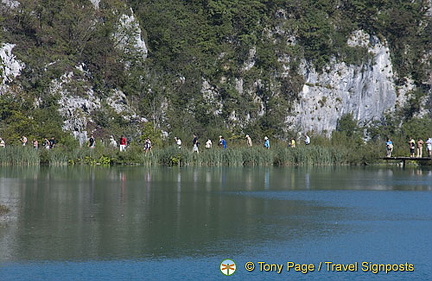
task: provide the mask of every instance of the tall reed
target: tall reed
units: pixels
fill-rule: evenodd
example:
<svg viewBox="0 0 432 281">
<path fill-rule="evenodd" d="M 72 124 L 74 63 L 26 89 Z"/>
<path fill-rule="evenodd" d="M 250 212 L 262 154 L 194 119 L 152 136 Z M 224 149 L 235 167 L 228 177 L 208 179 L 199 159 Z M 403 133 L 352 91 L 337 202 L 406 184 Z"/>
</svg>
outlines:
<svg viewBox="0 0 432 281">
<path fill-rule="evenodd" d="M 68 165 L 70 157 L 68 156 L 71 154 L 66 151 L 54 148 L 48 151 L 47 150 L 48 158 L 48 162 L 50 166 L 63 166 Z"/>
<path fill-rule="evenodd" d="M 16 166 L 22 166 L 39 165 L 40 161 L 38 151 L 30 147 L 14 146 L 7 146 L 0 149 L 0 165 L 5 166 L 13 165 Z"/>
<path fill-rule="evenodd" d="M 345 165 L 362 164 L 374 162 L 377 158 L 377 148 L 372 149 L 367 146 L 355 148 L 343 146 L 309 145 L 301 145 L 295 148 L 291 148 L 277 143 L 268 150 L 260 146 L 249 147 L 241 146 L 224 149 L 217 147 L 209 149 L 200 148 L 200 153 L 193 152 L 191 148 L 184 147 L 180 150 L 177 145 L 145 152 L 141 146 L 129 146 L 126 151 L 120 152 L 117 148 L 107 147 L 101 145 L 95 148 L 84 147 L 80 148 L 68 148 L 59 146 L 49 150 L 43 148 L 36 150 L 29 147 L 7 147 L 0 150 L 0 165 L 30 165 L 47 164 L 51 166 L 80 165 L 100 165 L 104 166 L 115 165 L 121 165 L 170 166 L 285 166 L 300 165 L 304 166 Z"/>
</svg>

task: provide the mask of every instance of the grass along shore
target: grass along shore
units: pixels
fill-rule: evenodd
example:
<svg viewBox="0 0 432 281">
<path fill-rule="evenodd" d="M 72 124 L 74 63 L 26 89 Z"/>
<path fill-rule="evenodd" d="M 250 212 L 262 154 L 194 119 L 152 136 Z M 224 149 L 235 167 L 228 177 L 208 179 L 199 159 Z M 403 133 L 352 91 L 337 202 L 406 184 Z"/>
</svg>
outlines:
<svg viewBox="0 0 432 281">
<path fill-rule="evenodd" d="M 210 149 L 200 148 L 200 154 L 192 152 L 191 148 L 185 147 L 181 149 L 175 146 L 171 146 L 164 148 L 155 148 L 150 152 L 145 153 L 141 146 L 130 146 L 123 152 L 111 147 L 99 146 L 93 149 L 87 147 L 70 149 L 60 146 L 48 151 L 43 148 L 36 150 L 30 147 L 12 146 L 0 149 L 0 166 L 17 165 L 21 166 L 40 165 L 61 166 L 68 165 L 99 165 L 103 166 L 122 165 L 167 166 L 279 166 L 310 165 L 314 166 L 333 165 L 360 165 L 376 163 L 383 152 L 377 151 L 376 146 L 361 146 L 354 148 L 342 146 L 302 145 L 295 148 L 275 144 L 270 150 L 259 146 L 249 147 L 240 146 L 224 149 L 216 147 Z"/>
</svg>

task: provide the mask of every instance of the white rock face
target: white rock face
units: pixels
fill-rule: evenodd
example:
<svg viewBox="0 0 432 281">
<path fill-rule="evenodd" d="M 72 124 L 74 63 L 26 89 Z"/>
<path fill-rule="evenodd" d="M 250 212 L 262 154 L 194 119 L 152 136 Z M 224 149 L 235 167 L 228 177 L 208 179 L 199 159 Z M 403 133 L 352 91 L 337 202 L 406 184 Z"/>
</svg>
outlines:
<svg viewBox="0 0 432 281">
<path fill-rule="evenodd" d="M 76 131 L 80 132 L 85 131 L 89 121 L 92 121 L 90 117 L 90 113 L 100 108 L 101 107 L 101 103 L 100 99 L 96 97 L 92 89 L 84 89 L 85 92 L 79 96 L 72 92 L 71 94 L 69 85 L 73 76 L 72 72 L 63 75 L 59 80 L 54 80 L 50 88 L 50 94 L 59 94 L 60 98 L 59 103 L 60 107 L 59 111 L 62 116 L 66 118 L 63 126 L 63 130 L 70 131 Z"/>
<path fill-rule="evenodd" d="M 134 16 L 132 9 L 131 10 L 131 16 L 124 14 L 120 17 L 119 24 L 116 31 L 113 35 L 113 37 L 116 42 L 116 46 L 132 59 L 135 57 L 142 59 L 147 59 L 148 50 L 144 41 L 142 38 L 142 34 L 138 20 Z"/>
<path fill-rule="evenodd" d="M 10 0 L 3 0 L 0 2 L 6 6 L 6 7 L 11 8 L 16 8 L 18 7 L 20 3 L 18 1 Z"/>
<path fill-rule="evenodd" d="M 14 44 L 2 44 L 0 47 L 0 94 L 6 93 L 8 89 L 7 84 L 13 81 L 16 77 L 20 75 L 21 70 L 26 66 L 21 62 L 17 60 L 15 56 L 12 53 L 12 51 L 15 46 Z"/>
<path fill-rule="evenodd" d="M 91 115 L 94 111 L 103 110 L 104 106 L 104 102 L 127 121 L 136 120 L 143 122 L 147 122 L 147 119 L 139 117 L 129 103 L 124 93 L 118 90 L 112 90 L 107 98 L 103 100 L 96 96 L 94 92 L 91 88 L 84 88 L 80 90 L 84 92 L 80 95 L 76 95 L 76 91 L 70 83 L 73 76 L 72 72 L 62 76 L 61 79 L 53 81 L 50 89 L 51 94 L 58 94 L 61 96 L 59 102 L 60 107 L 59 112 L 65 119 L 62 129 L 66 131 L 70 131 L 80 135 L 87 130 L 87 126 L 89 122 L 93 122 Z"/>
<path fill-rule="evenodd" d="M 78 140 L 80 147 L 81 147 L 87 142 L 88 138 L 87 131 L 73 131 L 72 134 L 75 139 Z"/>
<path fill-rule="evenodd" d="M 90 0 L 93 5 L 94 5 L 95 9 L 99 9 L 99 6 L 100 0 Z"/>
<path fill-rule="evenodd" d="M 109 92 L 109 96 L 105 99 L 98 98 L 90 87 L 81 87 L 79 91 L 72 85 L 73 74 L 72 72 L 65 74 L 59 79 L 52 82 L 50 89 L 50 93 L 60 95 L 59 106 L 59 112 L 65 119 L 62 130 L 72 132 L 76 139 L 80 140 L 80 145 L 82 145 L 83 140 L 86 140 L 88 133 L 87 132 L 88 124 L 94 121 L 91 116 L 96 111 L 106 109 L 108 105 L 118 114 L 128 121 L 132 121 L 147 122 L 148 120 L 137 115 L 134 109 L 129 103 L 125 94 L 121 91 L 114 89 Z M 85 84 L 88 82 L 81 79 L 81 84 Z M 76 69 L 82 69 L 84 65 L 80 65 Z M 76 92 L 80 92 L 79 96 Z"/>
<path fill-rule="evenodd" d="M 115 89 L 110 92 L 110 95 L 106 100 L 107 105 L 111 107 L 116 113 L 121 115 L 124 119 L 129 121 L 133 119 L 137 119 L 139 117 L 138 116 L 131 106 L 130 106 L 126 96 L 122 91 Z M 147 122 L 146 118 L 141 120 Z"/>
<path fill-rule="evenodd" d="M 339 118 L 345 114 L 351 113 L 355 119 L 362 123 L 381 118 L 385 112 L 394 110 L 397 100 L 396 91 L 393 80 L 393 72 L 389 48 L 377 39 L 366 34 L 361 31 L 357 31 L 348 42 L 351 46 L 368 46 L 369 52 L 373 54 L 374 58 L 373 62 L 360 66 L 349 65 L 342 63 L 334 62 L 321 73 L 317 73 L 314 68 L 303 62 L 302 71 L 306 82 L 300 94 L 300 99 L 294 108 L 294 115 L 288 117 L 286 121 L 289 128 L 294 130 L 299 128 L 303 131 L 323 132 L 328 134 L 335 129 Z"/>
<path fill-rule="evenodd" d="M 86 129 L 87 123 L 91 120 L 88 115 L 93 111 L 100 108 L 100 100 L 94 97 L 93 91 L 86 92 L 87 96 L 86 98 L 69 95 L 70 94 L 63 93 L 59 101 L 61 107 L 59 110 L 62 116 L 67 118 L 64 123 L 63 130 L 71 131 L 75 130 L 82 131 Z"/>
<path fill-rule="evenodd" d="M 429 0 L 428 3 L 428 10 L 426 15 L 428 16 L 432 16 L 432 0 Z"/>
<path fill-rule="evenodd" d="M 223 105 L 223 104 L 220 100 L 219 95 L 215 87 L 212 86 L 207 80 L 203 79 L 202 88 L 201 87 L 201 92 L 206 103 L 211 105 L 212 111 L 210 112 L 206 112 L 209 114 L 218 115 L 222 113 Z"/>
<path fill-rule="evenodd" d="M 370 35 L 365 32 L 366 31 L 360 30 L 356 30 L 358 31 L 354 31 L 348 39 L 347 41 L 347 45 L 353 47 L 358 47 L 356 46 L 363 47 L 368 47 L 370 40 Z"/>
</svg>

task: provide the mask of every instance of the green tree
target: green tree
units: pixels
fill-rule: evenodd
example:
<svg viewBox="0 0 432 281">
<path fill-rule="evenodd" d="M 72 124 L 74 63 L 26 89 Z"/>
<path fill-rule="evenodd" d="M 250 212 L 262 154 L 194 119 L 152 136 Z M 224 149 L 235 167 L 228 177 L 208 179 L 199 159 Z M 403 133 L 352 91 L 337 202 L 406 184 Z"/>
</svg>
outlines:
<svg viewBox="0 0 432 281">
<path fill-rule="evenodd" d="M 344 133 L 347 137 L 358 137 L 361 132 L 360 133 L 360 128 L 357 122 L 354 118 L 353 114 L 349 113 L 344 115 L 338 120 L 336 128 L 336 131 Z"/>
</svg>

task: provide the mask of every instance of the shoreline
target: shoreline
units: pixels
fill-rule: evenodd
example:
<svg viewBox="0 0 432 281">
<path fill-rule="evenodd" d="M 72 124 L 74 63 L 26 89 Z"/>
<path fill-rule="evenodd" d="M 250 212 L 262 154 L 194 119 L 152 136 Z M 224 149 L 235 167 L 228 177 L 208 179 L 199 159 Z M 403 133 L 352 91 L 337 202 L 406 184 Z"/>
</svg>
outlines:
<svg viewBox="0 0 432 281">
<path fill-rule="evenodd" d="M 208 149 L 203 148 L 197 153 L 186 147 L 180 149 L 175 145 L 163 148 L 155 148 L 146 153 L 141 146 L 133 145 L 121 152 L 116 148 L 101 146 L 94 148 L 69 148 L 60 146 L 50 150 L 41 149 L 37 150 L 27 147 L 10 146 L 0 150 L 0 166 L 68 166 L 83 165 L 108 167 L 113 166 L 177 166 L 181 167 L 188 166 L 218 167 L 223 166 L 247 167 L 262 166 L 344 166 L 389 165 L 400 165 L 387 160 L 405 159 L 408 165 L 432 166 L 431 158 L 423 158 L 418 162 L 413 163 L 417 158 L 404 157 L 396 155 L 390 158 L 382 157 L 383 152 L 372 146 L 361 146 L 354 149 L 343 146 L 304 145 L 293 148 L 279 145 L 275 145 L 270 150 L 260 146 L 248 147 L 238 146 L 225 149 L 219 147 Z"/>
</svg>

